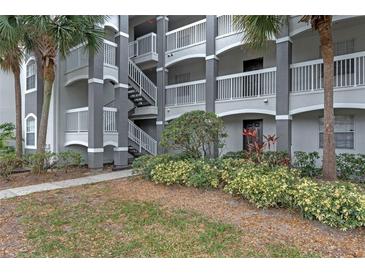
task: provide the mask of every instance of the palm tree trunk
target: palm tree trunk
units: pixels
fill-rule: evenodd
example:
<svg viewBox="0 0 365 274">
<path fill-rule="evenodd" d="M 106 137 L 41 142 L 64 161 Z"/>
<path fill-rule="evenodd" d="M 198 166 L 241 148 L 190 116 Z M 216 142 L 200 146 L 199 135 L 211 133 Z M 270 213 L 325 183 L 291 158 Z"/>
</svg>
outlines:
<svg viewBox="0 0 365 274">
<path fill-rule="evenodd" d="M 53 82 L 54 84 L 55 75 L 54 64 L 50 61 L 47 66 L 46 63 L 43 67 L 44 77 L 44 93 L 42 109 L 41 118 L 39 129 L 37 145 L 37 152 L 40 153 L 44 153 L 45 151 L 47 133 L 48 123 L 49 111 L 52 92 Z"/>
<path fill-rule="evenodd" d="M 20 68 L 17 68 L 17 69 L 13 71 L 14 76 L 15 96 L 16 119 L 16 157 L 21 160 L 23 151 L 22 144 L 22 112 L 21 108 L 22 108 L 21 99 L 21 95 L 20 74 Z"/>
<path fill-rule="evenodd" d="M 320 34 L 321 53 L 323 58 L 324 66 L 324 123 L 323 146 L 323 175 L 324 179 L 329 180 L 336 180 L 336 160 L 334 136 L 334 118 L 333 95 L 333 86 L 334 64 L 333 44 L 332 35 L 332 27 L 331 29 L 332 22 L 331 17 L 325 19 L 323 23 L 318 26 L 319 36 Z"/>
</svg>

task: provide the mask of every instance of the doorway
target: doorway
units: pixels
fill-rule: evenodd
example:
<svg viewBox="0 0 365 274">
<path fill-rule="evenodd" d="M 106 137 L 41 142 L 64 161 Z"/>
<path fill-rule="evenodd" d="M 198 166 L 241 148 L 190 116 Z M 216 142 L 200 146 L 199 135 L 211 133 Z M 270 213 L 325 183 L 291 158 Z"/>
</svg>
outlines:
<svg viewBox="0 0 365 274">
<path fill-rule="evenodd" d="M 263 120 L 261 119 L 258 119 L 254 120 L 244 120 L 243 123 L 243 129 L 251 129 L 256 130 L 257 134 L 257 141 L 262 144 L 263 140 Z M 243 149 L 246 150 L 248 149 L 248 145 L 254 142 L 254 138 L 250 137 L 243 136 Z"/>
</svg>

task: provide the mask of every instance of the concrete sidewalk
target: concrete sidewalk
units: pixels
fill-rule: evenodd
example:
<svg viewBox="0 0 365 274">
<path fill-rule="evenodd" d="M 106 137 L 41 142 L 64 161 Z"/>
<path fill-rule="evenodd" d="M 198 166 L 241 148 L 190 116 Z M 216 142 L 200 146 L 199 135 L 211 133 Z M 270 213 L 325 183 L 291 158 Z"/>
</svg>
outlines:
<svg viewBox="0 0 365 274">
<path fill-rule="evenodd" d="M 107 181 L 124 178 L 132 176 L 132 169 L 126 170 L 118 171 L 102 174 L 91 176 L 72 179 L 55 182 L 45 183 L 20 187 L 15 188 L 7 189 L 0 191 L 0 199 L 3 199 L 15 197 L 27 195 L 32 193 L 46 191 L 71 187 L 76 186 L 91 184 L 100 182 Z"/>
</svg>

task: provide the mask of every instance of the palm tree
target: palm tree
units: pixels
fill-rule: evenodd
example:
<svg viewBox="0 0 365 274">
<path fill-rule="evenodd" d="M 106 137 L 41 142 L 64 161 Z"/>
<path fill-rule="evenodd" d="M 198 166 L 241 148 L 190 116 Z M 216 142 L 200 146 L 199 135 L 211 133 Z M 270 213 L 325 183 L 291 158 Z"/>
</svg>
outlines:
<svg viewBox="0 0 365 274">
<path fill-rule="evenodd" d="M 334 136 L 334 119 L 333 96 L 333 84 L 334 60 L 333 51 L 332 28 L 332 16 L 328 15 L 305 15 L 301 17 L 300 22 L 310 23 L 312 28 L 319 32 L 321 50 L 324 66 L 324 118 L 323 173 L 323 177 L 328 180 L 336 180 L 336 160 Z M 280 32 L 281 28 L 287 21 L 287 16 L 234 16 L 233 22 L 236 28 L 244 33 L 243 41 L 249 45 L 256 48 L 263 48 L 268 40 L 273 38 Z"/>
<path fill-rule="evenodd" d="M 21 47 L 21 43 L 23 36 L 23 30 L 17 17 L 15 16 L 0 16 L 0 68 L 5 71 L 13 73 L 14 77 L 14 82 L 16 118 L 16 157 L 21 160 L 22 156 L 22 131 L 21 90 L 20 77 L 21 65 L 24 59 L 24 55 L 23 51 Z"/>
<path fill-rule="evenodd" d="M 42 63 L 43 83 L 43 102 L 37 142 L 37 152 L 44 153 L 45 151 L 50 102 L 52 94 L 52 89 L 55 78 L 56 68 L 56 58 L 58 53 L 65 58 L 72 47 L 82 43 L 86 43 L 86 48 L 90 51 L 98 51 L 102 44 L 104 36 L 102 25 L 106 19 L 106 16 L 67 16 L 61 15 L 51 16 L 44 15 L 40 16 L 21 16 L 26 30 L 25 45 L 28 50 L 35 52 L 39 55 Z"/>
</svg>

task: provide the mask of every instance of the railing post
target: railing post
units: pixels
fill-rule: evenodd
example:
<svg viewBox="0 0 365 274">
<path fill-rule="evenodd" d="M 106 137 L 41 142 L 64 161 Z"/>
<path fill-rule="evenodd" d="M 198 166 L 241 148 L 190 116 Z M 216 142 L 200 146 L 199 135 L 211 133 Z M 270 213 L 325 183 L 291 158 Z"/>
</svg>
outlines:
<svg viewBox="0 0 365 274">
<path fill-rule="evenodd" d="M 357 76 L 357 63 L 358 57 L 354 57 L 353 61 L 354 59 L 354 87 L 358 86 L 357 85 L 357 78 L 356 80 Z"/>
<path fill-rule="evenodd" d="M 81 125 L 80 120 L 80 112 L 77 112 L 77 132 L 80 133 L 80 123 Z"/>
<path fill-rule="evenodd" d="M 141 154 L 142 150 L 142 133 L 143 132 L 139 131 L 139 151 Z"/>
<path fill-rule="evenodd" d="M 177 106 L 178 105 L 177 94 L 177 89 L 179 88 L 175 87 L 175 105 Z"/>
<path fill-rule="evenodd" d="M 230 81 L 230 100 L 234 99 L 233 98 L 233 78 L 231 78 Z"/>
</svg>

